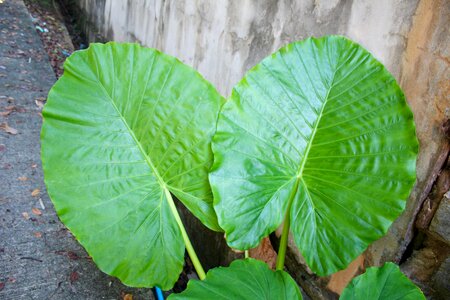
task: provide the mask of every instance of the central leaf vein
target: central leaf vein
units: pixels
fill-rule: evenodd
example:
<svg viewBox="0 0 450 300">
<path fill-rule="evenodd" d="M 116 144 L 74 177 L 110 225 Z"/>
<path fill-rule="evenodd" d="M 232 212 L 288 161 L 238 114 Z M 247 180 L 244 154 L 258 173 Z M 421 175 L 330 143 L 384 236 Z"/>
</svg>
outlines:
<svg viewBox="0 0 450 300">
<path fill-rule="evenodd" d="M 102 90 L 107 97 L 113 107 L 122 121 L 127 130 L 128 134 L 132 137 L 136 145 L 145 159 L 148 165 L 153 172 L 153 173 L 158 181 L 162 189 L 163 189 L 167 188 L 162 178 L 159 174 L 157 170 L 154 166 L 150 158 L 145 151 L 133 131 L 130 127 L 128 123 L 123 116 L 115 103 L 113 99 L 109 94 L 101 82 L 99 78 L 97 76 L 96 81 L 98 85 Z"/>
<path fill-rule="evenodd" d="M 296 178 L 297 184 L 294 186 L 298 186 L 299 181 L 302 181 L 305 192 L 309 195 L 308 188 L 306 182 L 302 179 L 303 173 L 310 151 L 322 117 L 326 106 L 329 100 L 329 96 L 334 84 L 335 77 L 338 67 L 336 67 L 331 77 L 331 81 L 327 93 L 323 99 L 320 111 L 317 115 L 317 118 L 313 126 L 310 139 L 307 143 L 306 149 L 302 160 L 296 173 L 297 180 Z M 319 100 L 321 100 L 317 92 L 313 82 L 305 66 L 304 66 L 308 77 L 310 82 L 314 89 Z M 310 197 L 310 206 L 313 210 L 315 214 L 316 209 Z M 301 57 L 301 53 L 299 53 L 298 49 L 294 46 L 303 65 L 305 65 Z M 291 207 L 292 201 L 294 201 L 295 197 L 293 197 L 289 200 L 288 207 Z M 321 79 L 323 74 L 320 74 Z M 295 190 L 294 193 L 298 193 Z M 313 219 L 315 220 L 315 215 Z M 308 102 L 308 100 L 305 101 Z"/>
</svg>

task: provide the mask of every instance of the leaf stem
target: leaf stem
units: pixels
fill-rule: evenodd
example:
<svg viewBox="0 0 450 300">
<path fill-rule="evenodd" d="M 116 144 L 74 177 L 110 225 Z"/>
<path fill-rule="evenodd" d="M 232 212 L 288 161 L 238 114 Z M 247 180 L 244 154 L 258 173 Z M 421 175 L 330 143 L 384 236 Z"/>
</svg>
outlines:
<svg viewBox="0 0 450 300">
<path fill-rule="evenodd" d="M 290 225 L 290 209 L 291 203 L 289 203 L 285 218 L 282 232 L 281 239 L 277 256 L 276 269 L 277 270 L 282 270 L 284 269 L 284 265 L 286 252 L 289 233 Z"/>
<path fill-rule="evenodd" d="M 164 188 L 165 194 L 171 210 L 180 229 L 185 245 L 187 251 L 197 273 L 198 277 L 202 280 L 206 278 L 205 272 L 198 258 L 190 240 L 179 214 L 174 202 L 172 196 L 170 192 L 167 188 Z"/>
<path fill-rule="evenodd" d="M 300 181 L 300 177 L 298 177 L 294 185 L 294 189 L 293 189 L 289 198 L 288 206 L 286 211 L 280 243 L 277 256 L 276 269 L 277 270 L 282 270 L 284 269 L 284 265 L 287 247 L 290 227 L 290 213 L 293 200 L 297 192 L 299 185 Z"/>
</svg>

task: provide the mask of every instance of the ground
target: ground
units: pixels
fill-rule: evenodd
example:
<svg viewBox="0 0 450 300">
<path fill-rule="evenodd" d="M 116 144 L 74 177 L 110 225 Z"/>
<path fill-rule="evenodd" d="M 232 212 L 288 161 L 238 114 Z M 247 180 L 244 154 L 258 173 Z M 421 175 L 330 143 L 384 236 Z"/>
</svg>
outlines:
<svg viewBox="0 0 450 300">
<path fill-rule="evenodd" d="M 45 101 L 48 91 L 56 80 L 49 58 L 44 49 L 32 19 L 25 6 L 21 0 L 1 0 L 0 5 L 0 200 L 0 299 L 122 299 L 127 294 L 132 294 L 134 299 L 154 299 L 151 289 L 135 289 L 124 286 L 116 279 L 106 275 L 97 268 L 84 250 L 59 220 L 46 193 L 40 161 L 40 146 L 39 139 L 42 117 L 40 112 Z"/>
</svg>

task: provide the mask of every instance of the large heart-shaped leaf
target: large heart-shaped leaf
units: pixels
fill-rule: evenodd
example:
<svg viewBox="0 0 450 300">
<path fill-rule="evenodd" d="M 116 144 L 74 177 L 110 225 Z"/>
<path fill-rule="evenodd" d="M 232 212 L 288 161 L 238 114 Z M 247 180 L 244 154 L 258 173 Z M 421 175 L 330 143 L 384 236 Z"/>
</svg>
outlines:
<svg viewBox="0 0 450 300">
<path fill-rule="evenodd" d="M 381 267 L 372 267 L 367 269 L 365 273 L 354 278 L 343 291 L 340 298 L 342 300 L 357 300 L 361 299 L 370 300 L 398 299 L 407 300 L 424 300 L 426 299 L 421 290 L 404 275 L 400 270 L 398 266 L 392 263 L 387 263 Z"/>
<path fill-rule="evenodd" d="M 418 148 L 412 113 L 405 102 L 404 95 L 394 79 L 372 55 L 358 45 L 342 37 L 331 36 L 317 39 L 313 38 L 287 45 L 250 70 L 241 82 L 237 84 L 219 116 L 217 132 L 213 140 L 214 164 L 210 176 L 219 223 L 226 233 L 229 245 L 234 248 L 248 249 L 256 246 L 260 240 L 278 227 L 286 215 L 292 219 L 292 231 L 296 243 L 311 269 L 320 275 L 326 275 L 344 268 L 372 242 L 385 234 L 390 225 L 404 209 L 406 199 L 415 180 L 415 162 Z"/>
<path fill-rule="evenodd" d="M 221 267 L 209 270 L 204 281 L 193 280 L 189 281 L 186 290 L 179 294 L 172 294 L 168 300 L 178 300 L 187 299 L 198 300 L 202 299 L 207 300 L 211 299 L 218 300 L 244 300 L 265 299 L 269 300 L 276 299 L 282 300 L 284 299 L 289 300 L 302 299 L 301 293 L 295 281 L 284 271 L 271 271 L 265 263 L 254 259 L 234 260 L 229 267 Z"/>
<path fill-rule="evenodd" d="M 212 86 L 196 72 L 176 59 L 152 49 L 143 48 L 135 44 L 92 44 L 88 50 L 75 52 L 65 63 L 65 73 L 51 90 L 43 113 L 44 119 L 42 131 L 42 157 L 45 179 L 49 194 L 61 219 L 91 255 L 101 270 L 117 277 L 128 286 L 159 286 L 165 290 L 172 287 L 181 271 L 184 259 L 184 245 L 180 230 L 175 219 L 171 192 L 196 216 L 207 226 L 214 230 L 220 230 L 212 205 L 212 196 L 207 177 L 207 172 L 212 162 L 210 140 L 214 132 L 217 115 L 223 99 Z"/>
</svg>

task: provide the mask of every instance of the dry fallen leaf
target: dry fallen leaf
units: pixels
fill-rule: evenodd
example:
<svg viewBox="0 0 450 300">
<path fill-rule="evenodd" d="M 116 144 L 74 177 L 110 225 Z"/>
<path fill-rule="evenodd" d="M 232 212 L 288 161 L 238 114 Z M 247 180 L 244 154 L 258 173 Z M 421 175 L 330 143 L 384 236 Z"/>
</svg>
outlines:
<svg viewBox="0 0 450 300">
<path fill-rule="evenodd" d="M 27 212 L 23 212 L 22 215 L 24 218 L 24 219 L 29 220 L 30 218 L 28 213 Z"/>
<path fill-rule="evenodd" d="M 35 232 L 34 235 L 36 238 L 41 238 L 42 237 L 42 233 L 40 232 Z"/>
<path fill-rule="evenodd" d="M 38 216 L 42 215 L 41 209 L 40 211 L 38 208 L 34 208 L 33 206 L 32 211 L 32 213 Z"/>
<path fill-rule="evenodd" d="M 39 98 L 35 100 L 35 104 L 37 105 L 39 109 L 43 109 L 44 105 L 44 103 L 45 99 L 41 98 Z"/>
<path fill-rule="evenodd" d="M 67 253 L 67 257 L 68 255 L 69 259 L 74 260 L 78 260 L 79 258 L 79 257 L 76 253 L 72 251 L 68 251 Z"/>
<path fill-rule="evenodd" d="M 0 112 L 0 116 L 6 117 L 7 116 L 13 111 L 11 110 L 6 110 L 8 111 L 4 111 Z"/>
<path fill-rule="evenodd" d="M 5 122 L 0 124 L 0 129 L 1 129 L 6 132 L 10 134 L 15 135 L 18 133 L 17 129 L 11 127 Z"/>
<path fill-rule="evenodd" d="M 31 192 L 31 196 L 35 197 L 39 195 L 40 193 L 40 189 L 35 189 Z"/>
<path fill-rule="evenodd" d="M 20 176 L 22 177 L 18 177 L 19 182 L 20 181 L 24 181 L 28 180 L 28 177 L 24 176 Z"/>
<path fill-rule="evenodd" d="M 132 294 L 126 294 L 123 296 L 123 300 L 132 300 L 133 298 Z"/>
<path fill-rule="evenodd" d="M 75 271 L 74 271 L 70 274 L 70 278 L 69 279 L 71 283 L 72 283 L 78 280 L 79 276 L 77 272 Z"/>
<path fill-rule="evenodd" d="M 37 164 L 34 164 L 30 167 L 35 168 L 37 167 Z"/>
</svg>

